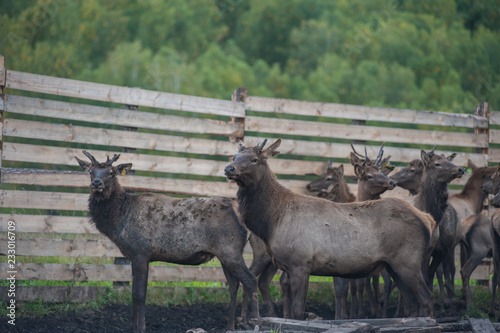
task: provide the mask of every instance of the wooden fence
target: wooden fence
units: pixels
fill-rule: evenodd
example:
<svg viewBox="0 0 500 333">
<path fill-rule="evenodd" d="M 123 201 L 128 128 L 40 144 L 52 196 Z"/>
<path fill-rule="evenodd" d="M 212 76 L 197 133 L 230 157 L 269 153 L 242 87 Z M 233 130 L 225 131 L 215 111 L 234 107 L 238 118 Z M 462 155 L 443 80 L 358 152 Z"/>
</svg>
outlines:
<svg viewBox="0 0 500 333">
<path fill-rule="evenodd" d="M 346 176 L 354 177 L 354 171 L 348 161 L 352 141 L 360 151 L 366 146 L 369 156 L 375 156 L 382 142 L 386 142 L 385 156 L 392 155 L 391 162 L 401 166 L 420 156 L 420 149 L 430 149 L 436 144 L 438 151 L 446 153 L 457 152 L 456 163 L 464 166 L 469 158 L 478 166 L 500 161 L 500 150 L 494 146 L 500 142 L 500 132 L 494 128 L 500 121 L 500 113 L 488 111 L 486 103 L 477 108 L 476 115 L 396 109 L 301 101 L 240 95 L 232 100 L 222 100 L 100 84 L 19 72 L 5 69 L 0 56 L 0 109 L 2 113 L 0 196 L 0 260 L 0 279 L 7 279 L 13 270 L 17 280 L 41 280 L 78 282 L 97 281 L 131 281 L 131 266 L 114 264 L 112 258 L 121 257 L 121 253 L 111 241 L 100 235 L 87 219 L 89 177 L 79 169 L 75 156 L 82 157 L 82 149 L 88 150 L 99 160 L 115 153 L 121 153 L 120 162 L 132 162 L 135 175 L 119 178 L 122 185 L 132 191 L 157 191 L 172 195 L 219 196 L 235 197 L 237 186 L 224 177 L 223 170 L 229 159 L 237 150 L 238 140 L 243 139 L 246 145 L 253 145 L 267 138 L 282 138 L 281 155 L 270 161 L 271 167 L 285 186 L 295 191 L 305 193 L 305 185 L 325 170 L 327 161 L 331 159 L 344 164 Z M 149 281 L 225 281 L 219 267 L 150 266 Z M 490 267 L 486 265 L 477 269 L 473 278 L 488 280 Z M 384 195 L 408 198 L 406 190 L 398 189 Z M 12 267 L 7 257 L 9 248 L 15 248 L 16 262 Z M 469 177 L 465 177 L 452 184 L 457 192 Z M 15 232 L 15 241 L 7 241 L 8 231 Z M 356 184 L 352 180 L 349 187 L 356 193 Z"/>
</svg>

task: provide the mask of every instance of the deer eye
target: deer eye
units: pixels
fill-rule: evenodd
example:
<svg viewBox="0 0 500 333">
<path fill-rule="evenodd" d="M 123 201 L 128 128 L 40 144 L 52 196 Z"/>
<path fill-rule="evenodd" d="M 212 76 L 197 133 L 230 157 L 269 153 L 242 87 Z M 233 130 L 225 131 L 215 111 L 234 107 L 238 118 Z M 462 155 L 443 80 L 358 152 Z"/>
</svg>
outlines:
<svg viewBox="0 0 500 333">
<path fill-rule="evenodd" d="M 415 169 L 410 169 L 409 172 L 414 173 L 415 171 Z"/>
<path fill-rule="evenodd" d="M 257 164 L 258 160 L 257 158 L 253 158 L 251 161 L 251 163 L 255 164 L 256 162 Z"/>
<path fill-rule="evenodd" d="M 332 179 L 331 175 L 330 177 L 329 175 L 326 179 L 327 181 L 331 181 Z"/>
<path fill-rule="evenodd" d="M 369 174 L 367 176 L 368 179 L 373 179 L 373 175 Z"/>
<path fill-rule="evenodd" d="M 442 165 L 438 162 L 436 162 L 435 165 L 436 167 L 440 167 Z"/>
</svg>

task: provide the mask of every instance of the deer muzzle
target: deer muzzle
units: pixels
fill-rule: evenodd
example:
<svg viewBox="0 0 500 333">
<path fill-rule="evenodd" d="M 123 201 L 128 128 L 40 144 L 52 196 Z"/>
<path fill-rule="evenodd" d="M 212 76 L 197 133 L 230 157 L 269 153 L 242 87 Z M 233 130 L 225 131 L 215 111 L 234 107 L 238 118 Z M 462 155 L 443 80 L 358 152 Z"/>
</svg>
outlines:
<svg viewBox="0 0 500 333">
<path fill-rule="evenodd" d="M 99 179 L 94 179 L 91 183 L 91 187 L 93 192 L 102 192 L 104 188 L 103 182 Z"/>
</svg>

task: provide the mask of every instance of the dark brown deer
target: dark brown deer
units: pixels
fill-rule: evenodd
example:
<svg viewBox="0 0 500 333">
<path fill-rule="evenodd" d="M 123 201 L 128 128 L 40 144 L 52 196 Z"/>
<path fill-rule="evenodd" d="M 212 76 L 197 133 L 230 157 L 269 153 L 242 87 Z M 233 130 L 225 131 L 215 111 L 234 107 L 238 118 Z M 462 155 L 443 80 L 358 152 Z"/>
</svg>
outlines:
<svg viewBox="0 0 500 333">
<path fill-rule="evenodd" d="M 326 172 L 316 180 L 308 184 L 306 187 L 310 192 L 317 192 L 319 197 L 335 202 L 342 203 L 351 202 L 355 201 L 355 196 L 350 191 L 344 176 L 344 169 L 343 164 L 337 167 L 333 167 L 333 161 L 329 161 L 328 163 Z M 338 277 L 333 277 L 335 297 L 335 319 L 348 319 L 347 306 L 347 301 L 349 285 L 349 280 Z M 355 285 L 352 289 L 352 295 L 353 301 L 355 296 Z"/>
<path fill-rule="evenodd" d="M 489 313 L 492 317 L 496 312 L 496 290 L 500 283 L 500 163 L 499 163 L 494 173 L 490 178 L 490 180 L 482 185 L 481 189 L 489 194 L 493 194 L 494 198 L 490 202 L 491 206 L 498 208 L 491 217 L 491 218 L 493 249 L 492 250 L 494 270 L 492 280 L 492 295 Z M 500 316 L 500 312 L 496 314 Z"/>
<path fill-rule="evenodd" d="M 215 256 L 219 259 L 228 283 L 231 296 L 228 327 L 233 330 L 234 322 L 237 290 L 241 281 L 247 294 L 252 296 L 250 317 L 258 317 L 257 293 L 257 279 L 245 265 L 242 254 L 247 234 L 245 228 L 241 225 L 229 199 L 220 197 L 180 199 L 153 193 L 145 193 L 136 196 L 125 192 L 120 185 L 116 175 L 127 173 L 133 167 L 130 163 L 111 166 L 121 156 L 116 154 L 104 163 L 99 163 L 90 153 L 82 151 L 90 159 L 90 163 L 76 158 L 82 169 L 89 172 L 91 181 L 91 193 L 89 199 L 89 209 L 91 220 L 99 231 L 115 243 L 125 257 L 131 261 L 133 278 L 132 292 L 133 304 L 133 331 L 138 332 L 145 332 L 145 304 L 147 288 L 149 261 L 162 261 L 185 265 L 198 265 L 209 261 Z"/>
<path fill-rule="evenodd" d="M 411 315 L 429 315 L 432 311 L 432 295 L 422 276 L 421 267 L 435 224 L 432 218 L 400 199 L 390 198 L 372 201 L 340 204 L 319 198 L 294 193 L 280 185 L 268 165 L 267 160 L 278 155 L 279 139 L 264 151 L 265 140 L 262 144 L 247 148 L 241 143 L 238 153 L 233 156 L 233 161 L 225 169 L 226 176 L 237 183 L 239 188 L 237 193 L 240 215 L 247 227 L 264 241 L 274 263 L 287 274 L 281 288 L 286 288 L 291 300 L 290 316 L 295 319 L 302 319 L 308 288 L 309 275 L 336 276 L 348 278 L 361 278 L 386 268 L 405 297 Z"/>
<path fill-rule="evenodd" d="M 461 271 L 463 287 L 463 295 L 469 305 L 471 301 L 469 282 L 470 276 L 474 270 L 491 251 L 490 230 L 484 225 L 489 224 L 487 217 L 478 215 L 482 209 L 487 193 L 481 190 L 482 184 L 489 180 L 495 171 L 496 167 L 478 167 L 469 159 L 467 166 L 472 170 L 471 175 L 460 193 L 450 196 L 449 203 L 456 210 L 461 228 L 457 228 L 457 232 L 461 232 Z M 420 190 L 423 171 L 423 163 L 419 160 L 414 160 L 407 166 L 391 177 L 398 182 L 398 186 L 402 187 L 410 191 L 411 194 L 417 194 Z M 443 288 L 441 275 L 437 273 L 441 294 L 443 294 Z M 452 158 L 453 154 L 447 158 Z"/>
<path fill-rule="evenodd" d="M 423 266 L 423 270 L 427 270 L 427 284 L 431 289 L 434 276 L 439 265 L 442 263 L 443 272 L 445 283 L 446 295 L 442 294 L 443 301 L 450 309 L 453 314 L 456 312 L 454 304 L 455 295 L 454 286 L 455 265 L 454 254 L 454 250 L 461 238 L 461 232 L 457 231 L 460 226 L 457 213 L 453 207 L 448 204 L 448 183 L 457 178 L 462 177 L 465 171 L 454 164 L 443 155 L 435 154 L 434 149 L 428 153 L 422 150 L 421 157 L 424 167 L 424 171 L 421 185 L 421 189 L 415 200 L 415 206 L 421 210 L 430 214 L 436 222 L 439 228 L 439 238 L 435 248 L 430 250 L 427 255 Z"/>
</svg>

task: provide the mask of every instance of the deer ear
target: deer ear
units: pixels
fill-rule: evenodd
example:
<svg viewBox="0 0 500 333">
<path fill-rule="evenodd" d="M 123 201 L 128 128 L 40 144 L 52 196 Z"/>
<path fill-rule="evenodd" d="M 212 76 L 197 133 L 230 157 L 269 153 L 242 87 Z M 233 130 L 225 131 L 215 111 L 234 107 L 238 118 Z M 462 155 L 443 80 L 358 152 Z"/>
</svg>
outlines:
<svg viewBox="0 0 500 333">
<path fill-rule="evenodd" d="M 126 164 L 121 164 L 114 167 L 113 167 L 115 171 L 115 174 L 118 174 L 123 176 L 127 174 L 131 171 L 132 165 L 132 163 L 124 163 Z"/>
<path fill-rule="evenodd" d="M 266 158 L 272 158 L 278 155 L 281 152 L 276 150 L 280 145 L 281 143 L 281 139 L 280 137 L 277 141 L 272 144 L 266 149 L 262 151 L 262 156 Z"/>
<path fill-rule="evenodd" d="M 425 166 L 429 164 L 430 160 L 430 158 L 428 154 L 423 150 L 421 150 L 421 159 L 424 165 Z"/>
<path fill-rule="evenodd" d="M 364 171 L 360 164 L 354 164 L 354 167 L 355 173 L 358 178 L 362 178 L 362 177 L 364 173 Z"/>
<path fill-rule="evenodd" d="M 238 151 L 239 152 L 241 153 L 246 147 L 244 146 L 243 141 L 240 140 L 239 142 L 239 146 Z"/>
<path fill-rule="evenodd" d="M 353 166 L 361 164 L 361 160 L 359 158 L 355 153 L 351 152 L 350 155 L 350 161 Z"/>
<path fill-rule="evenodd" d="M 89 171 L 91 167 L 91 163 L 84 161 L 75 156 L 75 158 L 78 162 L 80 166 L 85 172 Z"/>
<path fill-rule="evenodd" d="M 456 153 L 453 153 L 446 158 L 446 159 L 451 162 L 457 155 Z"/>
<path fill-rule="evenodd" d="M 340 174 L 343 175 L 344 173 L 344 168 L 343 164 L 340 164 L 340 166 L 338 168 Z"/>
</svg>

